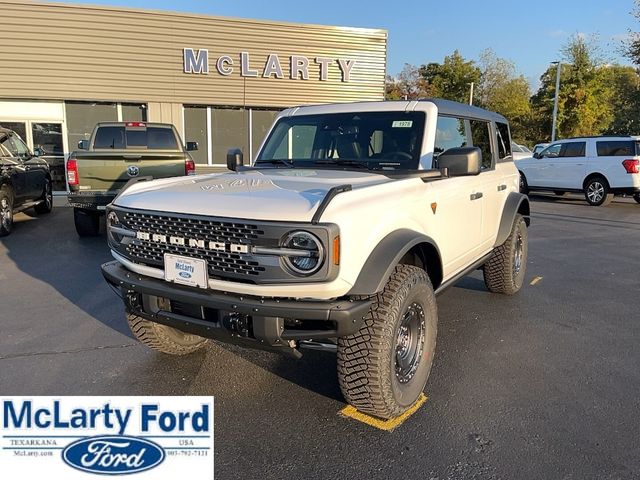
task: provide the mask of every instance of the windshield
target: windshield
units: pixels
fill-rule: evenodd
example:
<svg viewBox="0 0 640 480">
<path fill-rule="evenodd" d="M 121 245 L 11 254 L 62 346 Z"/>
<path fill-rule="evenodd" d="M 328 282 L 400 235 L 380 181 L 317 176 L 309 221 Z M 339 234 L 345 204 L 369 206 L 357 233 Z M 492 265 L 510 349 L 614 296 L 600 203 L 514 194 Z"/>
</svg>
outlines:
<svg viewBox="0 0 640 480">
<path fill-rule="evenodd" d="M 332 166 L 339 165 L 373 169 L 371 170 L 418 169 L 425 121 L 425 112 L 360 112 L 354 113 L 326 114 L 288 117 L 280 119 L 267 140 L 256 162 L 274 164 L 279 162 L 297 167 L 315 167 L 326 164 Z"/>
</svg>

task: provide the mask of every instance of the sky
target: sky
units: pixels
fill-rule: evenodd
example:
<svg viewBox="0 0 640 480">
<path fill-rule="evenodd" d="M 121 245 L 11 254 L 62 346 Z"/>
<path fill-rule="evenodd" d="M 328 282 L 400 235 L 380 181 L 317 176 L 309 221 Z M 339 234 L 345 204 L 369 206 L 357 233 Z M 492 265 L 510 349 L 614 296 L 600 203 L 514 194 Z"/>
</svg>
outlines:
<svg viewBox="0 0 640 480">
<path fill-rule="evenodd" d="M 390 1 L 334 0 L 309 1 L 303 0 L 182 0 L 178 2 L 166 0 L 60 0 L 66 3 L 97 4 L 226 16 L 384 29 L 388 31 L 388 73 L 393 75 L 399 72 L 406 63 L 417 65 L 433 62 L 440 62 L 457 48 L 465 58 L 477 60 L 481 51 L 489 47 L 499 56 L 514 62 L 519 73 L 524 75 L 535 89 L 540 76 L 551 62 L 561 57 L 561 48 L 572 35 L 596 35 L 605 63 L 630 63 L 620 52 L 621 41 L 627 37 L 629 30 L 640 31 L 640 22 L 631 15 L 634 5 L 633 0 L 538 0 L 524 2 L 516 0 L 453 1 L 411 0 Z"/>
</svg>

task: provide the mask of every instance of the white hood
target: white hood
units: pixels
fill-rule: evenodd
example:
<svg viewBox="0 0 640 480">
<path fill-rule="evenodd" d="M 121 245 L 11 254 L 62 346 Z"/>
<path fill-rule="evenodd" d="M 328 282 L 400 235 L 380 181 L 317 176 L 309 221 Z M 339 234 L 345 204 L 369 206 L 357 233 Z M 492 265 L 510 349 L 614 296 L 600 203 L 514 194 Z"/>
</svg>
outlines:
<svg viewBox="0 0 640 480">
<path fill-rule="evenodd" d="M 283 221 L 310 221 L 315 211 L 329 189 L 337 185 L 350 184 L 355 188 L 383 184 L 393 180 L 380 174 L 336 170 L 290 169 L 278 168 L 258 171 L 234 172 L 167 179 L 134 184 L 113 203 L 118 206 L 145 210 L 247 219 Z"/>
</svg>

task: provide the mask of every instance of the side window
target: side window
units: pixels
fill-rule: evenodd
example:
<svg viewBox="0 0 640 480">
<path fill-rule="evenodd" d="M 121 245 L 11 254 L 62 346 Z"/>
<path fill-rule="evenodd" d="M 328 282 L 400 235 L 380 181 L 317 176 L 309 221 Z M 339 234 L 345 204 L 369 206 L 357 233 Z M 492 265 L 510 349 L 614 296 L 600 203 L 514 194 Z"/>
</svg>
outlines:
<svg viewBox="0 0 640 480">
<path fill-rule="evenodd" d="M 436 158 L 445 151 L 451 148 L 465 147 L 470 143 L 466 134 L 465 123 L 463 119 L 456 118 L 452 117 L 438 116 L 436 128 L 436 133 L 434 147 L 434 158 Z"/>
<path fill-rule="evenodd" d="M 20 138 L 15 135 L 11 135 L 4 144 L 9 150 L 11 154 L 15 156 L 24 158 L 29 156 L 30 154 L 28 147 L 24 144 Z"/>
<path fill-rule="evenodd" d="M 470 120 L 470 123 L 472 135 L 472 143 L 474 147 L 479 147 L 482 152 L 482 168 L 483 170 L 491 168 L 493 164 L 490 135 L 491 137 L 490 124 L 489 122 L 474 120 Z"/>
<path fill-rule="evenodd" d="M 502 160 L 512 155 L 512 145 L 510 141 L 510 134 L 508 125 L 500 122 L 496 122 L 497 137 L 498 145 L 499 160 Z M 513 145 L 513 149 L 515 150 L 517 146 Z"/>
<path fill-rule="evenodd" d="M 540 157 L 543 158 L 555 158 L 559 156 L 562 145 L 563 144 L 555 144 L 546 148 L 540 152 Z"/>
<path fill-rule="evenodd" d="M 633 141 L 596 141 L 597 156 L 636 156 L 635 142 Z"/>
<path fill-rule="evenodd" d="M 568 142 L 563 144 L 559 154 L 560 157 L 584 157 L 585 155 L 586 142 Z"/>
</svg>

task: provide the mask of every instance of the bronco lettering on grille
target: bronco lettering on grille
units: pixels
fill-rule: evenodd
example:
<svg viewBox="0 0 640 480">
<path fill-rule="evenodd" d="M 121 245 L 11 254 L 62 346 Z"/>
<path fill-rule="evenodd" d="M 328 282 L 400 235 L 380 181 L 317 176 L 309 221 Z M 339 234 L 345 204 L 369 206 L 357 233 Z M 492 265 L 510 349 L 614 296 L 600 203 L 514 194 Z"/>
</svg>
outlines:
<svg viewBox="0 0 640 480">
<path fill-rule="evenodd" d="M 249 254 L 249 246 L 241 244 L 228 244 L 221 242 L 212 241 L 206 242 L 205 240 L 189 239 L 183 237 L 173 236 L 167 237 L 166 235 L 154 234 L 140 231 L 136 232 L 136 239 L 158 243 L 182 246 L 187 245 L 190 247 L 204 250 L 217 251 L 223 251 L 244 254 Z"/>
</svg>

